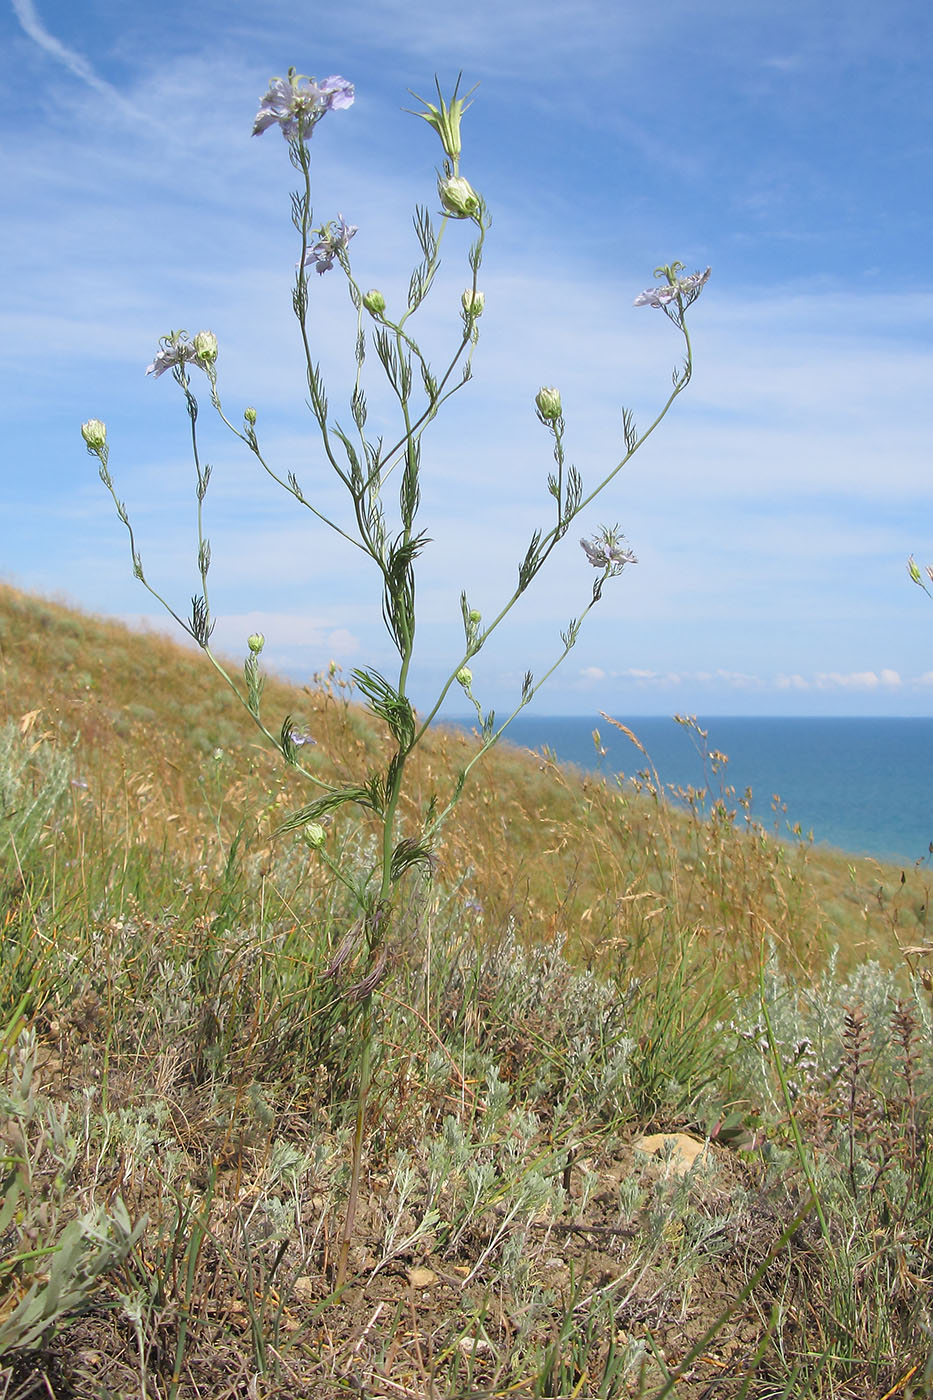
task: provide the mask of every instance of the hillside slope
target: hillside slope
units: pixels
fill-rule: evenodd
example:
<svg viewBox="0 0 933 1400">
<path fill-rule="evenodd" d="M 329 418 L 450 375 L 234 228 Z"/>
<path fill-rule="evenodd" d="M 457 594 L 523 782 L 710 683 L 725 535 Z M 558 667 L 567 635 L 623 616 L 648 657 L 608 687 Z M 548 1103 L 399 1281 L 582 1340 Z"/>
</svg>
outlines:
<svg viewBox="0 0 933 1400">
<path fill-rule="evenodd" d="M 684 812 L 659 801 L 649 772 L 639 792 L 605 784 L 503 744 L 475 770 L 438 850 L 438 879 L 483 910 L 489 929 L 509 927 L 528 944 L 566 938 L 568 955 L 594 961 L 649 953 L 670 917 L 715 951 L 729 945 L 754 967 L 762 941 L 773 940 L 796 965 L 813 970 L 838 943 L 844 964 L 873 956 L 897 960 L 897 939 L 916 944 L 926 925 L 928 871 L 894 869 L 806 845 L 782 846 L 747 820 L 739 799 Z M 239 829 L 241 845 L 261 852 L 282 813 L 308 799 L 303 788 L 268 747 L 245 711 L 200 654 L 173 641 L 0 586 L 0 720 L 27 721 L 33 738 L 46 734 L 72 751 L 82 798 L 107 846 L 148 847 L 183 859 L 220 859 Z M 326 770 L 354 779 L 378 766 L 386 747 L 380 724 L 352 699 L 352 686 L 336 671 L 303 688 L 268 678 L 263 708 L 274 731 L 289 714 L 315 737 L 314 761 Z M 414 781 L 407 813 L 412 830 L 432 791 L 445 796 L 474 741 L 457 732 L 430 733 L 412 769 Z M 356 818 L 336 822 L 336 840 Z"/>
</svg>

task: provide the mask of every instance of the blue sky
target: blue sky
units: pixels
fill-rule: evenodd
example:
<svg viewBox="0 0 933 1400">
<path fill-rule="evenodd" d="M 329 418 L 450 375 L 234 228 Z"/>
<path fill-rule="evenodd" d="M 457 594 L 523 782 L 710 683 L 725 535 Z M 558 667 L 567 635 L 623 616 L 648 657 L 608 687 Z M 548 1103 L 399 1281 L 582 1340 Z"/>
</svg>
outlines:
<svg viewBox="0 0 933 1400">
<path fill-rule="evenodd" d="M 422 521 L 435 542 L 421 561 L 413 698 L 424 707 L 460 652 L 460 589 L 489 617 L 508 593 L 533 528 L 548 524 L 550 444 L 532 409 L 540 384 L 561 387 L 569 455 L 591 484 L 621 456 L 620 407 L 646 425 L 665 398 L 680 342 L 661 312 L 631 307 L 656 265 L 675 258 L 714 274 L 691 314 L 696 376 L 666 422 L 596 504 L 473 667 L 479 699 L 502 710 L 516 696 L 526 667 L 543 673 L 559 651 L 558 632 L 585 603 L 593 576 L 576 540 L 605 522 L 623 528 L 640 561 L 609 586 L 567 661 L 535 703 L 539 713 L 928 714 L 933 703 L 933 605 L 906 578 L 907 554 L 933 562 L 933 278 L 930 274 L 933 12 L 918 0 L 686 4 L 684 0 L 478 0 L 468 6 L 377 0 L 334 7 L 222 0 L 144 5 L 133 0 L 0 0 L 0 150 L 4 189 L 2 577 L 15 585 L 169 632 L 131 572 L 124 537 L 77 430 L 92 415 L 107 421 L 113 474 L 133 520 L 149 578 L 183 612 L 196 586 L 193 478 L 180 395 L 169 377 L 145 378 L 160 335 L 177 326 L 219 335 L 221 393 L 232 417 L 255 404 L 269 455 L 323 505 L 344 512 L 307 413 L 290 289 L 297 252 L 287 203 L 295 178 L 278 131 L 249 136 L 259 100 L 274 73 L 342 74 L 357 85 L 356 105 L 325 119 L 313 135 L 315 216 L 358 224 L 351 257 L 359 283 L 401 294 L 416 256 L 410 216 L 415 202 L 435 203 L 436 137 L 403 109 L 463 71 L 465 85 L 480 84 L 464 123 L 463 172 L 484 195 L 494 216 L 481 281 L 487 298 L 473 380 L 425 440 Z M 372 568 L 279 493 L 203 405 L 202 429 L 214 476 L 207 504 L 218 645 L 238 657 L 248 632 L 264 631 L 269 665 L 302 681 L 327 664 L 392 666 Z M 354 323 L 338 272 L 314 280 L 316 347 L 341 406 Z M 455 227 L 424 332 L 432 346 L 456 330 L 468 239 Z"/>
</svg>

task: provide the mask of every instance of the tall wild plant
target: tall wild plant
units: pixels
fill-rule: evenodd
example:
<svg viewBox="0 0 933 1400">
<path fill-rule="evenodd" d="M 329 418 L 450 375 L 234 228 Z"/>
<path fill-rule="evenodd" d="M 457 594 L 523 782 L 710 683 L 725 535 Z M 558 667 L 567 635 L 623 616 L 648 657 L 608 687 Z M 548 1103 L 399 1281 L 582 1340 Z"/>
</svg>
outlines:
<svg viewBox="0 0 933 1400">
<path fill-rule="evenodd" d="M 540 679 L 527 672 L 512 712 L 502 721 L 475 696 L 470 663 L 509 615 L 581 514 L 616 476 L 660 423 L 691 378 L 693 361 L 686 314 L 708 280 L 710 269 L 689 275 L 678 261 L 655 270 L 661 284 L 639 294 L 634 305 L 661 308 L 683 337 L 684 360 L 674 371 L 672 389 L 654 421 L 640 433 L 629 410 L 622 411 L 625 453 L 589 487 L 566 457 L 562 397 L 556 387 L 542 387 L 533 400 L 537 417 L 551 441 L 555 468 L 546 476 L 551 515 L 533 531 L 511 591 L 488 621 L 461 593 L 463 641 L 428 712 L 417 715 L 409 698 L 416 631 L 416 563 L 429 541 L 419 517 L 425 433 L 445 403 L 470 381 L 485 303 L 480 274 L 490 219 L 486 202 L 461 169 L 461 123 L 471 95 L 441 94 L 416 114 L 436 132 L 444 152 L 436 181 L 436 214 L 426 204 L 415 209 L 414 226 L 420 250 L 403 306 L 391 306 L 378 288 L 364 291 L 351 266 L 350 243 L 358 230 L 341 216 L 315 226 L 311 198 L 311 137 L 324 115 L 351 107 L 355 89 L 339 75 L 316 81 L 290 69 L 286 78 L 273 78 L 255 119 L 253 135 L 280 128 L 299 186 L 290 201 L 300 251 L 292 298 L 319 449 L 347 492 L 351 509 L 349 524 L 335 521 L 308 496 L 292 471 L 284 473 L 269 461 L 259 437 L 257 409 L 248 406 L 236 424 L 222 407 L 217 371 L 218 343 L 211 331 L 165 335 L 147 372 L 157 377 L 170 370 L 187 410 L 196 479 L 199 589 L 185 618 L 149 583 L 125 505 L 114 491 L 105 424 L 94 418 L 83 424 L 82 435 L 129 536 L 134 574 L 196 642 L 284 760 L 305 778 L 314 795 L 282 823 L 280 832 L 297 831 L 349 888 L 358 917 L 338 948 L 332 972 L 356 950 L 365 958 L 363 974 L 345 995 L 360 1009 L 361 1062 L 349 1197 L 337 1272 L 338 1285 L 346 1275 L 358 1191 L 375 1037 L 372 999 L 388 971 L 388 936 L 400 881 L 417 866 L 427 873 L 443 823 L 459 798 L 470 771 L 569 653 L 587 614 L 600 600 L 605 584 L 636 559 L 616 526 L 580 540 L 587 564 L 597 571 L 580 611 L 561 634 L 562 648 Z M 353 671 L 355 683 L 392 739 L 388 763 L 343 785 L 324 779 L 301 752 L 313 740 L 288 717 L 271 727 L 262 714 L 264 637 L 249 636 L 241 681 L 232 676 L 210 646 L 214 622 L 208 585 L 211 551 L 203 511 L 212 471 L 200 454 L 196 384 L 201 373 L 216 413 L 274 481 L 317 519 L 376 565 L 382 614 L 399 663 L 392 678 L 369 666 Z M 407 763 L 453 687 L 459 686 L 475 708 L 482 741 L 447 793 L 431 799 L 416 830 L 399 829 Z M 346 279 L 355 330 L 355 373 L 349 408 L 352 430 L 345 430 L 331 414 L 325 384 L 314 356 L 311 324 L 315 282 L 332 270 Z M 467 234 L 467 277 L 447 358 L 440 366 L 430 363 L 415 336 L 414 321 L 432 291 L 444 240 Z M 363 810 L 376 826 L 378 857 L 364 873 L 343 869 L 328 849 L 327 817 L 346 803 Z M 397 403 L 396 425 L 369 423 L 366 390 L 373 359 Z"/>
</svg>

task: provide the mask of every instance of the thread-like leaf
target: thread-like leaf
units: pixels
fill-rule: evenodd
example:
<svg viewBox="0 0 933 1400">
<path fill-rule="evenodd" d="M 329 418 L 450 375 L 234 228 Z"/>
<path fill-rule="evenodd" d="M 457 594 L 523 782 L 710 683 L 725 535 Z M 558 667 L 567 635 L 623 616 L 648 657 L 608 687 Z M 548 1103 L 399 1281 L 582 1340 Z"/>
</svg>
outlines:
<svg viewBox="0 0 933 1400">
<path fill-rule="evenodd" d="M 394 849 L 391 859 L 391 874 L 393 881 L 397 880 L 406 869 L 419 864 L 430 867 L 432 863 L 432 849 L 427 842 L 415 840 L 411 838 L 402 838 Z"/>
<path fill-rule="evenodd" d="M 275 830 L 275 836 L 298 830 L 349 803 L 355 803 L 368 809 L 372 809 L 374 805 L 367 787 L 353 785 L 333 793 L 328 793 L 287 815 Z"/>
<path fill-rule="evenodd" d="M 377 671 L 357 669 L 351 673 L 354 680 L 369 702 L 370 710 L 384 721 L 400 746 L 407 750 L 414 738 L 415 726 L 414 712 L 407 698 L 401 696 L 393 685 Z"/>
</svg>

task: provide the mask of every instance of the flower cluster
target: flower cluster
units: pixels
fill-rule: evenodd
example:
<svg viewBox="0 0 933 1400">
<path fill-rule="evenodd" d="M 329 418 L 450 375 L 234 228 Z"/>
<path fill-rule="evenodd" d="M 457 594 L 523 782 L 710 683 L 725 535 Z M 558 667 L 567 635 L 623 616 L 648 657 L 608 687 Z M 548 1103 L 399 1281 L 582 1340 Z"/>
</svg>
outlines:
<svg viewBox="0 0 933 1400">
<path fill-rule="evenodd" d="M 598 534 L 589 539 L 581 539 L 580 543 L 590 564 L 595 568 L 611 570 L 613 577 L 621 573 L 625 565 L 638 563 L 633 551 L 626 545 L 624 537 L 618 531 L 617 527 L 612 528 L 602 527 Z"/>
<path fill-rule="evenodd" d="M 289 68 L 287 80 L 274 76 L 267 92 L 263 97 L 253 127 L 253 135 L 260 134 L 273 125 L 278 124 L 285 139 L 289 141 L 309 139 L 317 122 L 329 111 L 345 109 L 353 103 L 355 94 L 353 85 L 342 77 L 334 75 L 319 81 L 296 73 L 295 69 Z"/>
<path fill-rule="evenodd" d="M 319 275 L 329 271 L 339 253 L 347 248 L 349 242 L 358 231 L 357 226 L 348 225 L 341 214 L 336 221 L 330 222 L 317 231 L 320 235 L 319 240 L 305 252 L 302 267 L 314 266 Z"/>
<path fill-rule="evenodd" d="M 707 267 L 704 272 L 697 272 L 686 277 L 679 277 L 675 274 L 681 269 L 681 264 L 674 264 L 672 269 L 662 269 L 670 273 L 671 279 L 667 284 L 645 290 L 635 298 L 633 306 L 649 306 L 662 309 L 679 300 L 685 306 L 691 304 L 696 298 L 711 275 L 711 267 Z"/>
<path fill-rule="evenodd" d="M 153 361 L 147 368 L 146 372 L 157 378 L 168 369 L 178 367 L 190 362 L 209 372 L 217 358 L 218 350 L 217 338 L 211 331 L 200 331 L 190 342 L 185 331 L 171 332 L 160 340 L 160 347 Z"/>
</svg>

